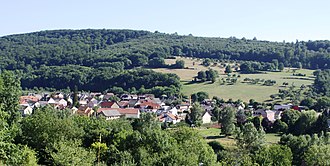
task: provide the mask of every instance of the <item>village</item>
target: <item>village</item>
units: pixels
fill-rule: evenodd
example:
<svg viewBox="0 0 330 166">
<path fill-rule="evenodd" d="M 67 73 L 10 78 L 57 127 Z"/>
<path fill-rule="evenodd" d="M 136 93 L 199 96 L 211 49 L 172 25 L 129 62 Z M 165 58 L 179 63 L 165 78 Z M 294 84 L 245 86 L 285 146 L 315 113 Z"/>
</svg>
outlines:
<svg viewBox="0 0 330 166">
<path fill-rule="evenodd" d="M 189 114 L 192 103 L 190 99 L 177 105 L 169 105 L 165 104 L 166 97 L 158 98 L 151 94 L 138 95 L 134 94 L 126 94 L 120 95 L 118 102 L 112 99 L 117 96 L 113 93 L 108 93 L 104 94 L 100 93 L 81 93 L 77 94 L 78 100 L 74 107 L 73 94 L 67 94 L 60 92 L 56 93 L 43 93 L 39 94 L 31 93 L 25 96 L 21 96 L 19 101 L 20 111 L 23 117 L 33 114 L 34 110 L 41 107 L 49 106 L 61 110 L 70 110 L 72 114 L 91 117 L 102 117 L 107 120 L 111 120 L 121 118 L 134 119 L 138 119 L 141 117 L 141 113 L 149 112 L 150 113 L 155 113 L 159 122 L 174 124 L 185 121 L 187 114 Z M 251 105 L 246 106 L 242 103 L 235 104 L 233 103 L 223 103 L 221 107 L 232 107 L 238 112 L 240 111 L 247 112 L 253 116 L 257 116 L 262 118 L 266 118 L 272 123 L 281 117 L 281 113 L 286 110 L 304 110 L 304 107 L 292 105 L 293 104 L 281 105 L 274 105 L 273 109 L 255 108 Z M 210 99 L 204 99 L 200 104 L 204 111 L 202 115 L 202 124 L 211 124 L 214 120 L 212 111 L 214 108 L 214 100 Z"/>
</svg>

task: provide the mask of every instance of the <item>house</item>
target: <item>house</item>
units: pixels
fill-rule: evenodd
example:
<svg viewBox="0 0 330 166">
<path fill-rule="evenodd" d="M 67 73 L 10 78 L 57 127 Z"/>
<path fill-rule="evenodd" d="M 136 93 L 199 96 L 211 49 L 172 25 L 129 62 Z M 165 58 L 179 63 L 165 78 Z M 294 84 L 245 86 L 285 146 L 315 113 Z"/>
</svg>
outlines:
<svg viewBox="0 0 330 166">
<path fill-rule="evenodd" d="M 280 119 L 281 117 L 281 115 L 282 111 L 276 110 L 271 110 L 260 109 L 253 111 L 253 116 L 262 116 L 264 118 L 268 118 L 268 120 L 272 122 L 276 121 L 276 119 Z"/>
<path fill-rule="evenodd" d="M 100 107 L 103 108 L 120 108 L 120 106 L 116 103 L 118 102 L 114 102 L 110 101 L 112 102 L 106 101 L 104 101 L 100 103 Z"/>
<path fill-rule="evenodd" d="M 111 109 L 105 109 L 101 111 L 100 111 L 98 115 L 101 116 L 105 117 L 107 121 L 108 120 L 111 120 L 120 118 L 122 115 L 123 114 L 120 114 L 117 110 Z"/>
<path fill-rule="evenodd" d="M 116 104 L 118 104 L 120 108 L 128 108 L 129 106 L 129 101 L 121 101 Z"/>
<path fill-rule="evenodd" d="M 210 105 L 214 104 L 214 101 L 211 99 L 205 99 L 201 102 L 203 103 L 201 104 Z"/>
<path fill-rule="evenodd" d="M 67 107 L 68 103 L 67 105 L 67 101 L 62 98 L 62 99 L 58 101 L 58 105 L 62 105 L 63 107 Z"/>
<path fill-rule="evenodd" d="M 79 105 L 87 105 L 87 100 L 79 100 Z"/>
<path fill-rule="evenodd" d="M 161 108 L 160 104 L 155 103 L 151 100 L 139 100 L 141 101 L 137 102 L 135 106 L 134 107 L 134 108 L 138 108 L 143 111 L 146 112 L 155 112 L 159 109 Z"/>
<path fill-rule="evenodd" d="M 129 108 L 120 108 L 115 110 L 118 110 L 119 113 L 125 116 L 125 118 L 138 118 L 136 119 L 140 118 L 140 113 L 139 109 Z"/>
<path fill-rule="evenodd" d="M 21 96 L 19 100 L 20 103 L 35 103 L 39 101 L 39 98 L 38 98 L 34 96 Z"/>
<path fill-rule="evenodd" d="M 123 94 L 122 96 L 121 94 L 121 98 L 120 96 L 121 100 L 125 100 L 136 99 L 137 101 L 138 97 L 137 95 Z"/>
<path fill-rule="evenodd" d="M 169 113 L 162 113 L 159 117 L 158 115 L 158 120 L 161 122 L 166 122 L 176 124 L 178 122 L 180 122 L 180 118 L 176 116 L 171 113 L 167 112 Z"/>
<path fill-rule="evenodd" d="M 103 95 L 103 100 L 108 100 L 112 97 L 115 96 L 114 93 L 105 93 L 107 94 Z"/>
<path fill-rule="evenodd" d="M 211 114 L 207 111 L 206 110 L 202 117 L 202 122 L 203 124 L 207 123 L 211 123 L 211 118 L 212 118 Z"/>
<path fill-rule="evenodd" d="M 97 106 L 98 106 L 99 101 L 93 98 L 89 100 L 87 104 L 88 107 L 93 108 Z"/>
<path fill-rule="evenodd" d="M 189 102 L 182 102 L 181 104 L 177 106 L 178 108 L 178 112 L 182 112 L 187 111 L 191 108 L 191 106 Z"/>
<path fill-rule="evenodd" d="M 274 110 L 283 110 L 281 111 L 286 110 L 287 110 L 291 109 L 292 105 L 293 104 L 283 105 L 276 104 L 275 106 L 274 104 Z"/>
<path fill-rule="evenodd" d="M 132 108 L 137 104 L 138 100 L 139 99 L 131 99 L 127 100 L 122 100 L 116 103 L 118 104 L 120 108 Z"/>
<path fill-rule="evenodd" d="M 167 111 L 176 116 L 177 114 L 178 116 L 178 109 L 175 107 L 171 107 L 167 109 Z"/>
<path fill-rule="evenodd" d="M 20 107 L 20 111 L 22 115 L 22 116 L 31 115 L 33 112 L 33 108 L 31 106 L 27 105 L 25 106 L 21 105 Z"/>
<path fill-rule="evenodd" d="M 111 110 L 115 110 L 119 112 L 121 115 L 122 116 L 126 118 L 140 118 L 140 113 L 139 109 L 129 108 L 99 108 L 97 111 L 98 115 L 99 114 L 103 111 Z"/>
<path fill-rule="evenodd" d="M 95 111 L 91 108 L 85 105 L 86 106 L 82 105 L 75 111 L 78 115 L 82 115 L 90 117 L 94 112 Z"/>
</svg>

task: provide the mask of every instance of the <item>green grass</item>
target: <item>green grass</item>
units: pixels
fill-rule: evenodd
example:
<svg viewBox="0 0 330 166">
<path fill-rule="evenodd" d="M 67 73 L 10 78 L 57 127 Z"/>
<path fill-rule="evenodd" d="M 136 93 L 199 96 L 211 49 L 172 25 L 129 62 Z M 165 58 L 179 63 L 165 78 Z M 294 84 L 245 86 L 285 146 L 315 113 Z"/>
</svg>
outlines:
<svg viewBox="0 0 330 166">
<path fill-rule="evenodd" d="M 217 141 L 221 143 L 221 145 L 222 145 L 227 148 L 234 148 L 236 147 L 235 140 L 234 138 L 230 136 L 231 137 L 220 136 L 220 129 L 214 128 L 199 128 L 197 129 L 201 136 L 205 138 L 207 142 L 213 141 Z M 279 142 L 280 141 L 280 137 L 278 134 L 268 133 L 265 136 L 265 142 L 268 144 L 275 144 Z"/>
<path fill-rule="evenodd" d="M 226 85 L 220 85 L 219 81 L 212 84 L 209 82 L 199 83 L 195 83 L 191 84 L 186 81 L 182 81 L 183 87 L 183 92 L 186 96 L 200 91 L 204 91 L 208 93 L 210 97 L 217 96 L 226 100 L 231 99 L 235 100 L 240 99 L 244 101 L 249 101 L 249 99 L 255 99 L 256 101 L 263 102 L 271 99 L 269 95 L 278 93 L 278 89 L 286 88 L 282 86 L 283 82 L 287 82 L 290 85 L 294 85 L 298 87 L 302 85 L 311 85 L 314 79 L 312 75 L 313 70 L 302 69 L 296 72 L 306 73 L 306 77 L 292 76 L 292 72 L 288 70 L 281 72 L 269 72 L 265 74 L 240 74 L 241 77 L 238 80 L 236 84 L 232 85 L 224 84 Z M 248 78 L 257 79 L 257 78 L 262 79 L 269 80 L 267 79 L 275 80 L 276 84 L 273 86 L 265 86 L 261 84 L 257 84 L 255 85 L 247 83 L 243 83 L 244 78 Z M 221 75 L 219 80 L 222 78 L 227 78 L 227 75 Z"/>
<path fill-rule="evenodd" d="M 289 85 L 294 85 L 299 87 L 303 84 L 306 85 L 310 85 L 313 83 L 314 77 L 312 74 L 314 70 L 310 70 L 304 69 L 296 70 L 295 73 L 299 73 L 306 74 L 306 77 L 298 76 L 293 76 L 293 69 L 287 68 L 282 72 L 268 72 L 264 74 L 240 74 L 240 77 L 235 85 L 220 85 L 219 80 L 224 77 L 228 77 L 224 73 L 224 68 L 219 63 L 210 67 L 206 67 L 201 65 L 202 61 L 201 59 L 194 59 L 181 57 L 177 57 L 177 59 L 184 60 L 186 69 L 168 69 L 164 68 L 152 69 L 155 71 L 165 73 L 173 73 L 177 74 L 180 78 L 183 85 L 183 93 L 188 96 L 192 94 L 200 91 L 204 91 L 208 93 L 210 97 L 217 96 L 226 100 L 231 99 L 235 100 L 240 99 L 244 101 L 249 101 L 250 99 L 254 99 L 260 102 L 266 102 L 271 99 L 270 95 L 278 93 L 279 89 L 286 88 L 281 85 L 285 82 L 289 83 Z M 189 83 L 198 72 L 202 70 L 205 71 L 209 69 L 207 68 L 211 68 L 218 71 L 220 75 L 218 81 L 211 85 L 210 82 L 189 84 Z M 244 78 L 260 79 L 269 80 L 267 79 L 275 80 L 277 83 L 273 86 L 264 86 L 260 84 L 254 85 L 243 83 Z M 166 64 L 171 64 L 175 63 L 176 59 L 166 59 Z M 232 63 L 231 66 L 235 66 Z M 237 75 L 238 73 L 232 73 Z"/>
</svg>

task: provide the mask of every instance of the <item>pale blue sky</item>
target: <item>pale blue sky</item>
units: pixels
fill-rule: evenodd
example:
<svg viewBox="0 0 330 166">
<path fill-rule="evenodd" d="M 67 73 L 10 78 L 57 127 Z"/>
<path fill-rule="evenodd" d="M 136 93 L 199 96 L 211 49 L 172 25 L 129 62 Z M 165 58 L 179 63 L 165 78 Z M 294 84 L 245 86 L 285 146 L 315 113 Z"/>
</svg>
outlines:
<svg viewBox="0 0 330 166">
<path fill-rule="evenodd" d="M 92 0 L 88 1 L 84 0 L 0 0 L 0 36 L 12 34 L 29 32 L 52 29 L 83 29 L 87 28 L 108 29 L 131 29 L 155 31 L 170 33 L 176 32 L 183 35 L 192 34 L 196 36 L 219 37 L 227 37 L 234 36 L 240 38 L 245 37 L 251 40 L 255 35 L 258 39 L 276 41 L 315 40 L 319 40 L 323 39 L 330 40 L 330 0 L 222 0 L 119 0 L 115 1 L 111 0 Z"/>
</svg>

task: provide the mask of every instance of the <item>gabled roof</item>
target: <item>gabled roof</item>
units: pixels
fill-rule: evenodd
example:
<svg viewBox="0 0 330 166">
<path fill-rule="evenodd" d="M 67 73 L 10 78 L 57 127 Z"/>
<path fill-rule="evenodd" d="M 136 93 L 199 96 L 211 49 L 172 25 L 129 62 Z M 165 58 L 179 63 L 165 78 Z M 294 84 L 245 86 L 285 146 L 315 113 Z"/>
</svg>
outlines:
<svg viewBox="0 0 330 166">
<path fill-rule="evenodd" d="M 122 114 L 138 114 L 139 113 L 139 109 L 129 108 L 118 108 L 120 109 L 116 109 Z"/>
<path fill-rule="evenodd" d="M 129 108 L 100 108 L 96 111 L 99 113 L 103 112 L 101 111 L 115 110 L 119 112 L 121 114 L 137 114 L 139 113 L 139 109 Z"/>
<path fill-rule="evenodd" d="M 56 104 L 56 101 L 52 98 L 51 97 L 48 101 L 48 104 Z"/>
<path fill-rule="evenodd" d="M 118 105 L 121 107 L 125 107 L 129 105 L 129 101 L 121 101 L 117 103 L 119 104 Z"/>
<path fill-rule="evenodd" d="M 112 107 L 115 103 L 115 102 L 104 101 L 100 103 L 100 106 L 103 108 L 108 108 Z"/>
<path fill-rule="evenodd" d="M 39 100 L 40 99 L 34 96 L 21 96 L 20 99 L 20 101 L 24 101 L 23 100 L 27 102 L 38 102 Z"/>
<path fill-rule="evenodd" d="M 112 110 L 104 110 L 101 112 L 104 116 L 109 117 L 115 117 L 123 115 L 121 114 L 116 110 L 110 109 Z"/>
<path fill-rule="evenodd" d="M 209 111 L 205 111 L 202 116 L 202 118 L 205 114 L 209 114 L 211 117 L 212 115 Z"/>
<path fill-rule="evenodd" d="M 167 113 L 167 116 L 174 120 L 179 119 L 171 113 Z"/>
<path fill-rule="evenodd" d="M 141 103 L 136 104 L 137 106 L 144 107 L 148 107 L 148 106 L 153 108 L 153 109 L 161 107 L 160 106 L 160 104 L 155 103 L 151 100 L 143 100 L 141 101 L 139 102 Z"/>
</svg>

